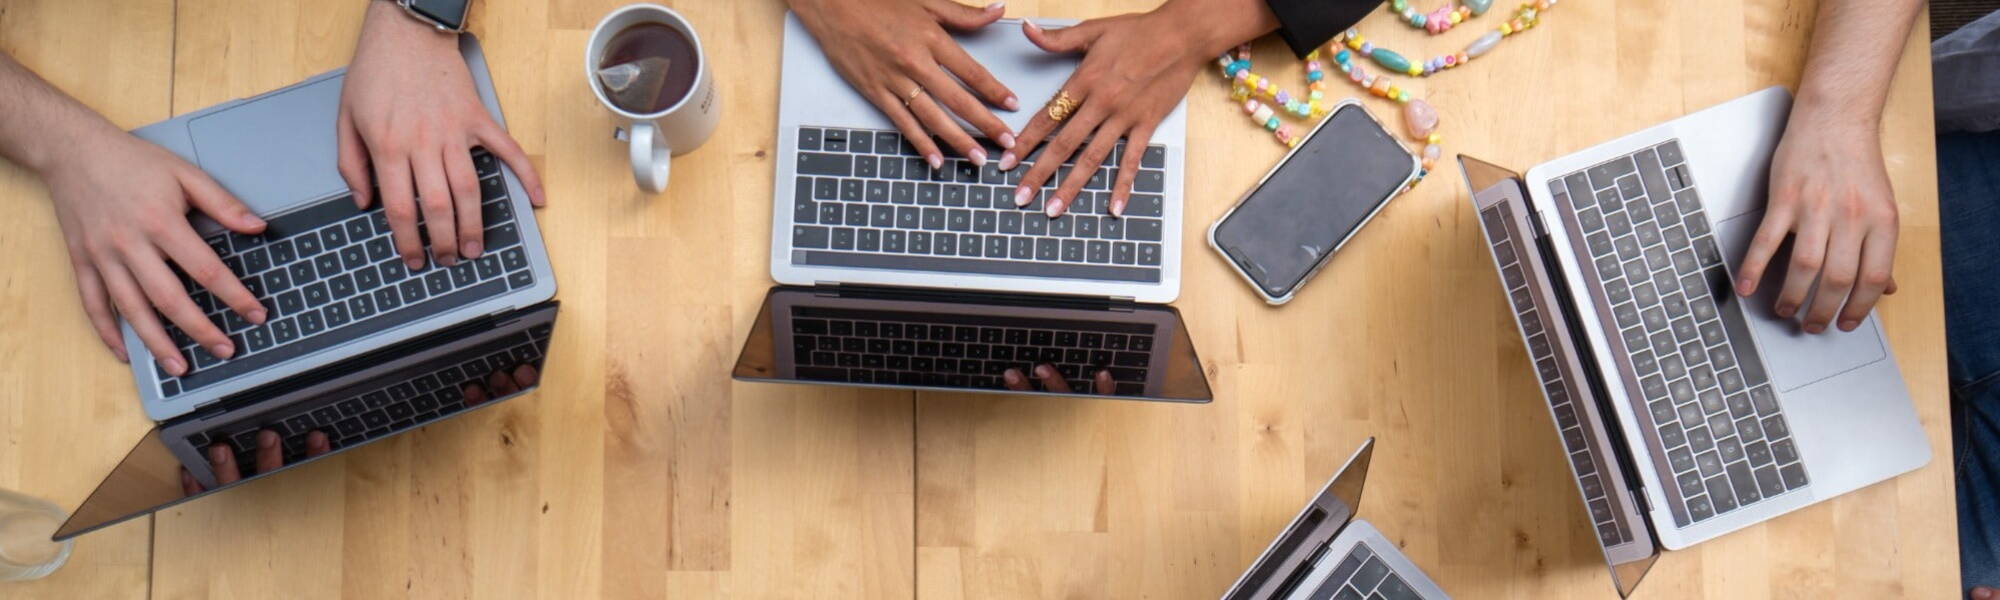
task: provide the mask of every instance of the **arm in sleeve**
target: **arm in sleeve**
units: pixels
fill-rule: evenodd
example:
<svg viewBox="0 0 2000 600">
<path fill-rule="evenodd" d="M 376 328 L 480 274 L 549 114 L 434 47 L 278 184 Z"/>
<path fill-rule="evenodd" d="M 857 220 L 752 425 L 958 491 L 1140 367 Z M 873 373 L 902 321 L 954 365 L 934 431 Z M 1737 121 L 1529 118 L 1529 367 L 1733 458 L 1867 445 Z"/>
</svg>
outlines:
<svg viewBox="0 0 2000 600">
<path fill-rule="evenodd" d="M 1341 31 L 1355 24 L 1369 11 L 1381 5 L 1381 0 L 1265 0 L 1280 24 L 1279 34 L 1301 59 L 1314 49 L 1326 43 Z"/>
</svg>

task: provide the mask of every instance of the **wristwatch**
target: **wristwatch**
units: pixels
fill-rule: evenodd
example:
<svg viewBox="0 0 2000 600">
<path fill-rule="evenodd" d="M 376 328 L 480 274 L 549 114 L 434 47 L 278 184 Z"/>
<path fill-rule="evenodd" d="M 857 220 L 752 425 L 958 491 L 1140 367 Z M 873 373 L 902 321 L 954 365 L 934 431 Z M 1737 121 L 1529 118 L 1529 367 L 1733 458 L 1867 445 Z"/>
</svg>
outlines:
<svg viewBox="0 0 2000 600">
<path fill-rule="evenodd" d="M 464 32 L 466 18 L 470 8 L 470 0 L 391 0 L 409 15 L 444 32 L 459 33 Z"/>
</svg>

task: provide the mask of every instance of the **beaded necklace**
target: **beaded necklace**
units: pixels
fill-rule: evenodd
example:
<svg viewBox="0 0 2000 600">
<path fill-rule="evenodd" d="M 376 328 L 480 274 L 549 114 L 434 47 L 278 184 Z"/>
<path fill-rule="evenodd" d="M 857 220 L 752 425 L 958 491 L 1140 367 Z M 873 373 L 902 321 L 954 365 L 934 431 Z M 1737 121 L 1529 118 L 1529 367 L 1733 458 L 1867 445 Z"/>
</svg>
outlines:
<svg viewBox="0 0 2000 600">
<path fill-rule="evenodd" d="M 1411 27 L 1426 30 L 1432 35 L 1441 34 L 1465 20 L 1483 15 L 1492 6 L 1492 0 L 1465 0 L 1464 4 L 1455 6 L 1448 1 L 1437 9 L 1428 13 L 1421 12 L 1409 4 L 1409 0 L 1392 0 L 1388 7 Z"/>
<path fill-rule="evenodd" d="M 1355 52 L 1370 58 L 1388 72 L 1415 77 L 1427 77 L 1444 70 L 1453 69 L 1491 51 L 1504 38 L 1537 26 L 1542 15 L 1560 0 L 1537 0 L 1519 5 L 1512 19 L 1474 40 L 1461 52 L 1436 56 L 1421 63 L 1413 63 L 1399 53 L 1370 44 L 1355 28 L 1336 35 L 1334 60 L 1349 81 L 1374 95 L 1400 103 L 1409 137 L 1424 144 L 1420 174 L 1410 183 L 1411 187 L 1428 175 L 1442 155 L 1439 113 L 1425 101 L 1411 98 L 1408 91 L 1389 81 L 1387 74 L 1371 75 L 1353 60 Z M 1305 57 L 1308 95 L 1302 98 L 1289 94 L 1269 78 L 1251 72 L 1250 45 L 1245 43 L 1233 54 L 1225 53 L 1217 60 L 1224 76 L 1232 82 L 1232 95 L 1256 124 L 1270 131 L 1286 147 L 1296 147 L 1301 138 L 1296 130 L 1263 101 L 1275 102 L 1284 112 L 1303 119 L 1317 120 L 1324 117 L 1330 106 L 1325 100 L 1325 75 L 1317 48 Z M 1432 33 L 1440 33 L 1470 17 L 1479 16 L 1490 8 L 1491 0 L 1469 0 L 1454 9 L 1449 3 L 1433 13 L 1447 15 Z M 1439 22 L 1437 18 L 1414 12 L 1406 0 L 1393 0 L 1391 7 L 1413 25 L 1429 28 Z"/>
</svg>

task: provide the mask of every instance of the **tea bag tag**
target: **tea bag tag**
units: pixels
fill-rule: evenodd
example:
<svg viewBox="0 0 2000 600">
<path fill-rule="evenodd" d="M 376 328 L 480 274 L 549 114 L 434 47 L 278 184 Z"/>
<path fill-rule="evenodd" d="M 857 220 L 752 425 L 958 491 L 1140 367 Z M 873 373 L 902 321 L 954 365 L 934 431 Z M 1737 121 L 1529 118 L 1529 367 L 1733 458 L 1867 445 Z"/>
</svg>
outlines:
<svg viewBox="0 0 2000 600">
<path fill-rule="evenodd" d="M 636 60 L 598 69 L 597 76 L 614 104 L 629 111 L 641 113 L 650 111 L 666 83 L 672 60 L 664 57 L 647 57 Z"/>
</svg>

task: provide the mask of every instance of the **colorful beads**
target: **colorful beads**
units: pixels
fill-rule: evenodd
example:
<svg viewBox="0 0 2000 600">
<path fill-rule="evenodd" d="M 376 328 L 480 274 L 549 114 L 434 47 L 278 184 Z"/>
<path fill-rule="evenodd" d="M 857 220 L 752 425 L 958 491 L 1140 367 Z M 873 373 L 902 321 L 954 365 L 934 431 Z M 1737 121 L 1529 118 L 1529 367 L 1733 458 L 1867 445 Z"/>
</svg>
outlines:
<svg viewBox="0 0 2000 600">
<path fill-rule="evenodd" d="M 1454 26 L 1475 15 L 1474 8 L 1464 5 L 1455 5 L 1449 1 L 1435 9 L 1427 12 L 1418 10 L 1406 0 L 1392 0 L 1388 6 L 1397 16 L 1411 27 L 1425 30 L 1433 36 L 1446 32 Z M 1485 5 L 1490 6 L 1491 0 L 1484 0 Z"/>
</svg>

